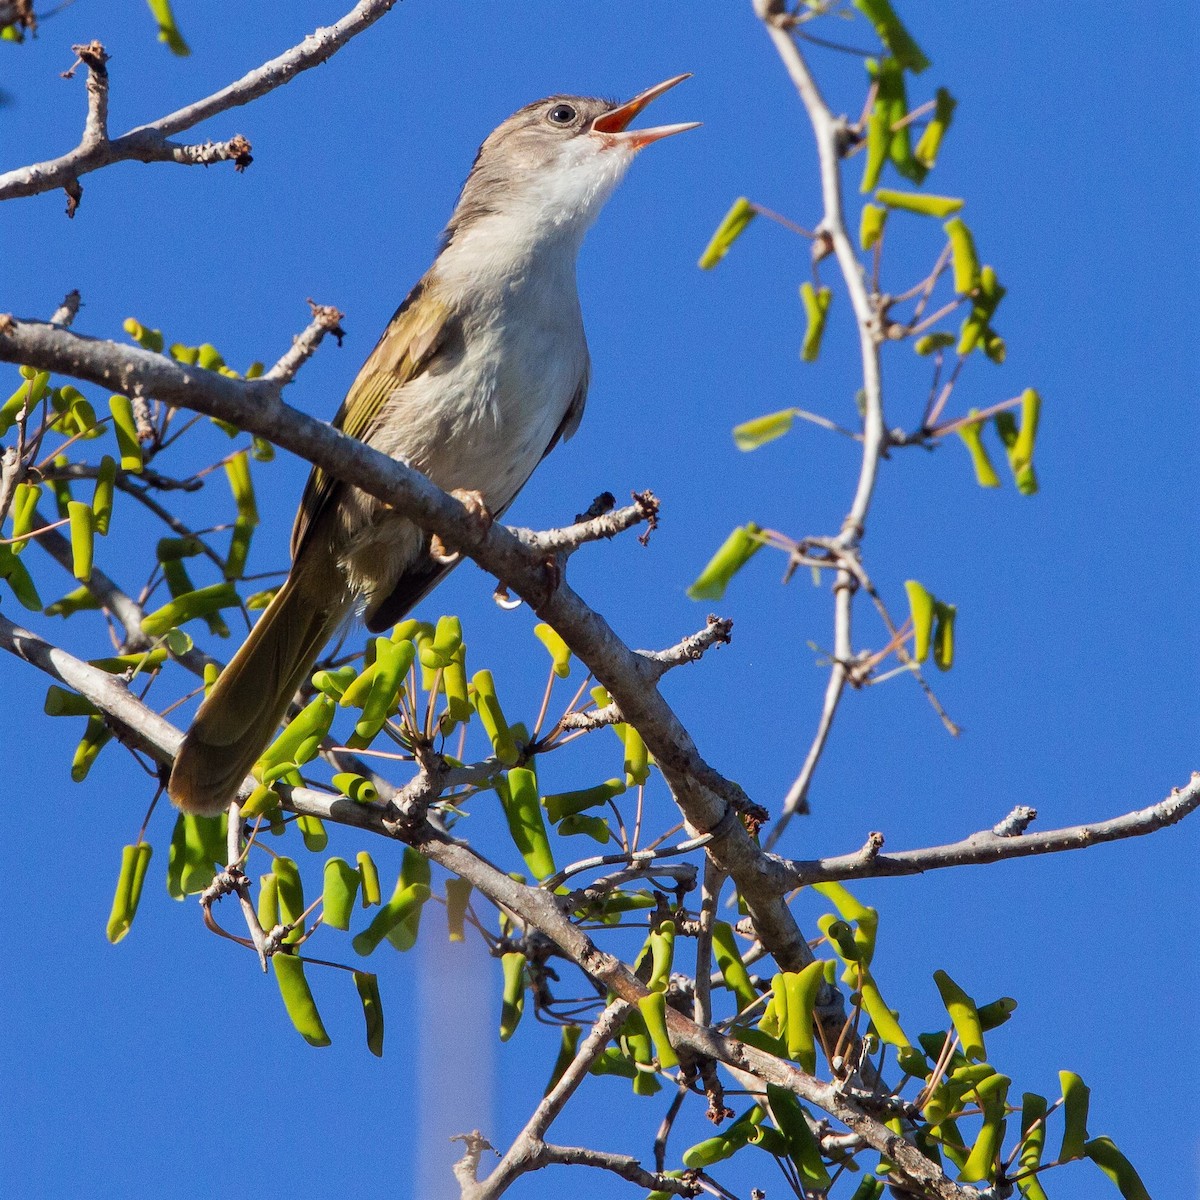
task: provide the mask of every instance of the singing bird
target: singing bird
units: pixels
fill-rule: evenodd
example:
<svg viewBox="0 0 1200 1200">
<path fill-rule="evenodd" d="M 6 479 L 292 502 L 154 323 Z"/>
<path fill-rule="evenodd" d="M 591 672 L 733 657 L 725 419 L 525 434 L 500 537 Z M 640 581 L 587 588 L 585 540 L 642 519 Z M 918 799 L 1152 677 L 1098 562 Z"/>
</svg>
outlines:
<svg viewBox="0 0 1200 1200">
<path fill-rule="evenodd" d="M 576 283 L 576 261 L 583 237 L 642 147 L 697 124 L 685 123 L 632 131 L 628 126 L 652 100 L 688 77 L 680 74 L 623 103 L 559 94 L 524 107 L 497 127 L 481 145 L 432 265 L 401 305 L 363 366 L 334 420 L 334 426 L 420 471 L 443 490 L 471 496 L 490 514 L 501 515 L 547 453 L 578 429 L 588 388 L 589 359 Z M 285 582 L 201 705 L 175 759 L 167 790 L 182 810 L 212 815 L 227 805 L 270 740 L 327 641 L 356 608 L 370 631 L 385 630 L 409 611 L 449 569 L 445 556 L 431 554 L 430 535 L 363 491 L 313 469 L 291 533 L 292 566 Z"/>
</svg>

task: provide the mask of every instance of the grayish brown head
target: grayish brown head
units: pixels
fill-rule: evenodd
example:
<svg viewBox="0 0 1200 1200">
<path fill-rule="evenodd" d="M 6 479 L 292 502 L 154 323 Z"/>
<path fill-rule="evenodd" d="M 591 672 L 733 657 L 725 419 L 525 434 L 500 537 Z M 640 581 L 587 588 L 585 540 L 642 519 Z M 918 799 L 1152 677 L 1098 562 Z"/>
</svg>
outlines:
<svg viewBox="0 0 1200 1200">
<path fill-rule="evenodd" d="M 526 106 L 501 123 L 482 144 L 443 239 L 447 246 L 482 219 L 515 217 L 539 234 L 563 233 L 580 240 L 624 174 L 637 151 L 651 142 L 696 127 L 697 123 L 684 123 L 630 131 L 629 124 L 653 99 L 690 76 L 684 73 L 654 86 L 624 104 L 593 97 L 555 95 Z"/>
</svg>

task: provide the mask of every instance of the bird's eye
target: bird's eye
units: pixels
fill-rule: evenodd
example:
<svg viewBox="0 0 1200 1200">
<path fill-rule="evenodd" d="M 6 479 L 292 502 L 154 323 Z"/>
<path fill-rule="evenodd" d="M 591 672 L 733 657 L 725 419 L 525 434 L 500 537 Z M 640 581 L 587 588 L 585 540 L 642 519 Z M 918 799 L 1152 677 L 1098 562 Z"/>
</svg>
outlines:
<svg viewBox="0 0 1200 1200">
<path fill-rule="evenodd" d="M 555 105 L 548 114 L 548 118 L 551 123 L 561 126 L 567 126 L 575 120 L 577 115 L 576 110 L 573 106 L 564 103 Z"/>
</svg>

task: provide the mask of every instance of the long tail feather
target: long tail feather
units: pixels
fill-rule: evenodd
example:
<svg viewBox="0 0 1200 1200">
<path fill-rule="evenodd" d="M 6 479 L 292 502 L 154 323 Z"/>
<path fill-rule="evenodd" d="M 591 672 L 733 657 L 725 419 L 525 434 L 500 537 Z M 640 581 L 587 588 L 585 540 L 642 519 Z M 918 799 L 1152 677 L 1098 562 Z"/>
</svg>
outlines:
<svg viewBox="0 0 1200 1200">
<path fill-rule="evenodd" d="M 340 576 L 314 580 L 311 573 L 295 568 L 201 705 L 176 758 L 167 789 L 173 801 L 186 812 L 210 814 L 219 812 L 228 804 L 258 757 L 269 743 L 294 694 L 312 668 L 316 658 L 345 616 L 350 602 Z"/>
</svg>

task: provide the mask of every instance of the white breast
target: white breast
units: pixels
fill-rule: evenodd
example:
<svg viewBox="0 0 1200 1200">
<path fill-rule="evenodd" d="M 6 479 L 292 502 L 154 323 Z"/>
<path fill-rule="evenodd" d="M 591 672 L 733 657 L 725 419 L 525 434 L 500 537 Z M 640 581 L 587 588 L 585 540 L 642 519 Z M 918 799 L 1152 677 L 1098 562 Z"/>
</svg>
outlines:
<svg viewBox="0 0 1200 1200">
<path fill-rule="evenodd" d="M 587 375 L 587 351 L 575 278 L 576 238 L 543 238 L 533 245 L 506 229 L 499 216 L 445 251 L 438 265 L 438 283 L 446 288 L 461 319 L 461 348 L 394 394 L 395 418 L 387 435 L 374 440 L 379 448 L 414 465 L 445 490 L 464 489 L 481 492 L 490 510 L 498 513 L 508 505 L 547 450 Z"/>
</svg>

